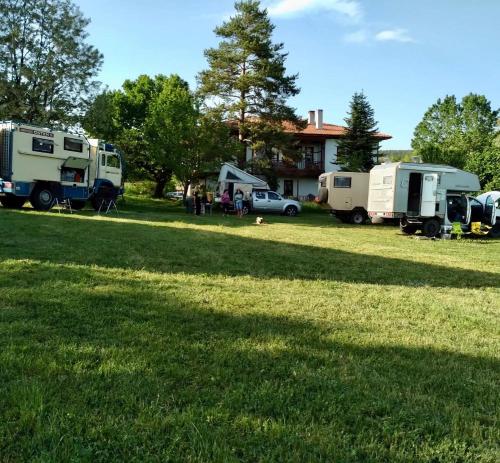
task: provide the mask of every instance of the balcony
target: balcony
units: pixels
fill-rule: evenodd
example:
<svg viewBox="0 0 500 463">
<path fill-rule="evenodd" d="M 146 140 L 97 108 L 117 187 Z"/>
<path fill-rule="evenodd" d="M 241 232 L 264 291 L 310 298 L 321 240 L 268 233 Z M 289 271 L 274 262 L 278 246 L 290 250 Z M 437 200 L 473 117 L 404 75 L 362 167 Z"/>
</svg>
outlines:
<svg viewBox="0 0 500 463">
<path fill-rule="evenodd" d="M 282 176 L 305 177 L 316 177 L 324 172 L 324 162 L 320 160 L 303 159 L 303 160 L 296 162 L 283 160 L 273 161 L 273 165 L 274 165 L 278 174 Z"/>
</svg>

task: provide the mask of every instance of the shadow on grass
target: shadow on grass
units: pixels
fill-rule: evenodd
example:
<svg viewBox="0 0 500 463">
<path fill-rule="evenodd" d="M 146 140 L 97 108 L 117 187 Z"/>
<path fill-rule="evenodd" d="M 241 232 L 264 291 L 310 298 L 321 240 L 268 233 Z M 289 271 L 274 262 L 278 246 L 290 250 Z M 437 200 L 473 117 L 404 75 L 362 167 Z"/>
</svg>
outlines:
<svg viewBox="0 0 500 463">
<path fill-rule="evenodd" d="M 225 275 L 230 276 L 250 276 L 263 279 L 268 278 L 315 280 L 391 285 L 451 287 L 500 287 L 500 280 L 497 274 L 491 272 L 466 270 L 381 256 L 366 255 L 305 245 L 275 242 L 214 232 L 125 222 L 78 219 L 58 214 L 43 215 L 11 213 L 12 220 L 0 220 L 0 232 L 3 237 L 0 247 L 0 259 L 32 259 L 57 263 L 70 263 L 132 269 L 144 269 L 151 272 Z"/>
<path fill-rule="evenodd" d="M 174 461 L 476 461 L 494 454 L 498 397 L 499 361 L 426 348 L 356 344 L 339 341 L 343 333 L 356 340 L 356 325 L 315 324 L 307 321 L 248 312 L 233 315 L 207 302 L 194 302 L 182 291 L 95 269 L 76 269 L 69 266 L 16 262 L 0 268 L 4 307 L 0 312 L 0 382 L 2 386 L 0 433 L 0 456 L 8 460 Z"/>
</svg>

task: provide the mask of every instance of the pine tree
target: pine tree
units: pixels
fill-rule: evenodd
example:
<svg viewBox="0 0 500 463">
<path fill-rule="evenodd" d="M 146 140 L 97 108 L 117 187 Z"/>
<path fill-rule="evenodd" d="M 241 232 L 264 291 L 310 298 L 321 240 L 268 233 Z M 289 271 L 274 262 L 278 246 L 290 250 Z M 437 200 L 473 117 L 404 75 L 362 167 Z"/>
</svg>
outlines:
<svg viewBox="0 0 500 463">
<path fill-rule="evenodd" d="M 246 156 L 247 145 L 259 153 L 268 168 L 271 164 L 271 160 L 277 150 L 290 156 L 294 156 L 293 137 L 284 135 L 283 126 L 284 120 L 298 128 L 304 126 L 295 114 L 295 110 L 286 104 L 287 99 L 300 93 L 296 83 L 298 75 L 286 75 L 285 63 L 287 56 L 283 51 L 284 43 L 273 43 L 272 36 L 275 27 L 270 21 L 266 9 L 262 9 L 259 1 L 247 0 L 235 3 L 236 14 L 214 30 L 215 34 L 222 39 L 217 48 L 211 48 L 204 51 L 210 68 L 199 74 L 199 92 L 210 102 L 221 110 L 226 120 L 233 121 L 241 146 L 239 161 L 242 166 Z"/>
<path fill-rule="evenodd" d="M 379 142 L 376 136 L 378 130 L 377 126 L 378 122 L 374 119 L 374 111 L 363 92 L 353 94 L 348 115 L 345 120 L 346 126 L 345 136 L 339 141 L 338 150 L 337 163 L 341 165 L 344 170 L 358 172 L 369 172 L 374 165 L 373 157 L 379 146 Z"/>
</svg>

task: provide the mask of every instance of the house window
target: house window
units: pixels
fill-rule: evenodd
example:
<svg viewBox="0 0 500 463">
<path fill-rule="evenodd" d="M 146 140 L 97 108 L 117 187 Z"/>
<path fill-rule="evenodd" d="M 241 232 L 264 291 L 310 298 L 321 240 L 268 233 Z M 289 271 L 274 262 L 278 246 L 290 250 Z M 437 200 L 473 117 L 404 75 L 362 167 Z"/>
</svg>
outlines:
<svg viewBox="0 0 500 463">
<path fill-rule="evenodd" d="M 334 188 L 351 188 L 351 177 L 340 176 L 336 176 L 335 178 L 334 176 Z"/>
<path fill-rule="evenodd" d="M 304 150 L 304 158 L 306 166 L 308 166 L 314 163 L 314 147 L 312 146 L 306 146 Z"/>
<path fill-rule="evenodd" d="M 51 140 L 44 139 L 38 138 L 33 137 L 32 142 L 32 150 L 36 152 L 39 152 L 53 154 L 54 152 L 54 142 Z"/>
<path fill-rule="evenodd" d="M 82 140 L 71 138 L 64 137 L 64 150 L 78 152 L 83 152 L 83 144 Z"/>
<path fill-rule="evenodd" d="M 293 180 L 284 180 L 284 196 L 293 196 Z"/>
</svg>

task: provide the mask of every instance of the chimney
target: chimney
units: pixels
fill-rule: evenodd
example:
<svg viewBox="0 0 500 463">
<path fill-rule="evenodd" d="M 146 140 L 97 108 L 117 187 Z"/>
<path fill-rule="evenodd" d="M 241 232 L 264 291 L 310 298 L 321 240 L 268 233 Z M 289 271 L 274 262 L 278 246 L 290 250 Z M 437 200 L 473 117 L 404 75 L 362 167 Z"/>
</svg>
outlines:
<svg viewBox="0 0 500 463">
<path fill-rule="evenodd" d="M 323 110 L 321 109 L 317 109 L 316 112 L 316 122 L 315 120 L 316 129 L 322 129 L 323 127 Z"/>
<path fill-rule="evenodd" d="M 316 111 L 312 110 L 308 112 L 308 124 L 310 124 L 315 125 L 316 123 L 315 112 Z"/>
</svg>

